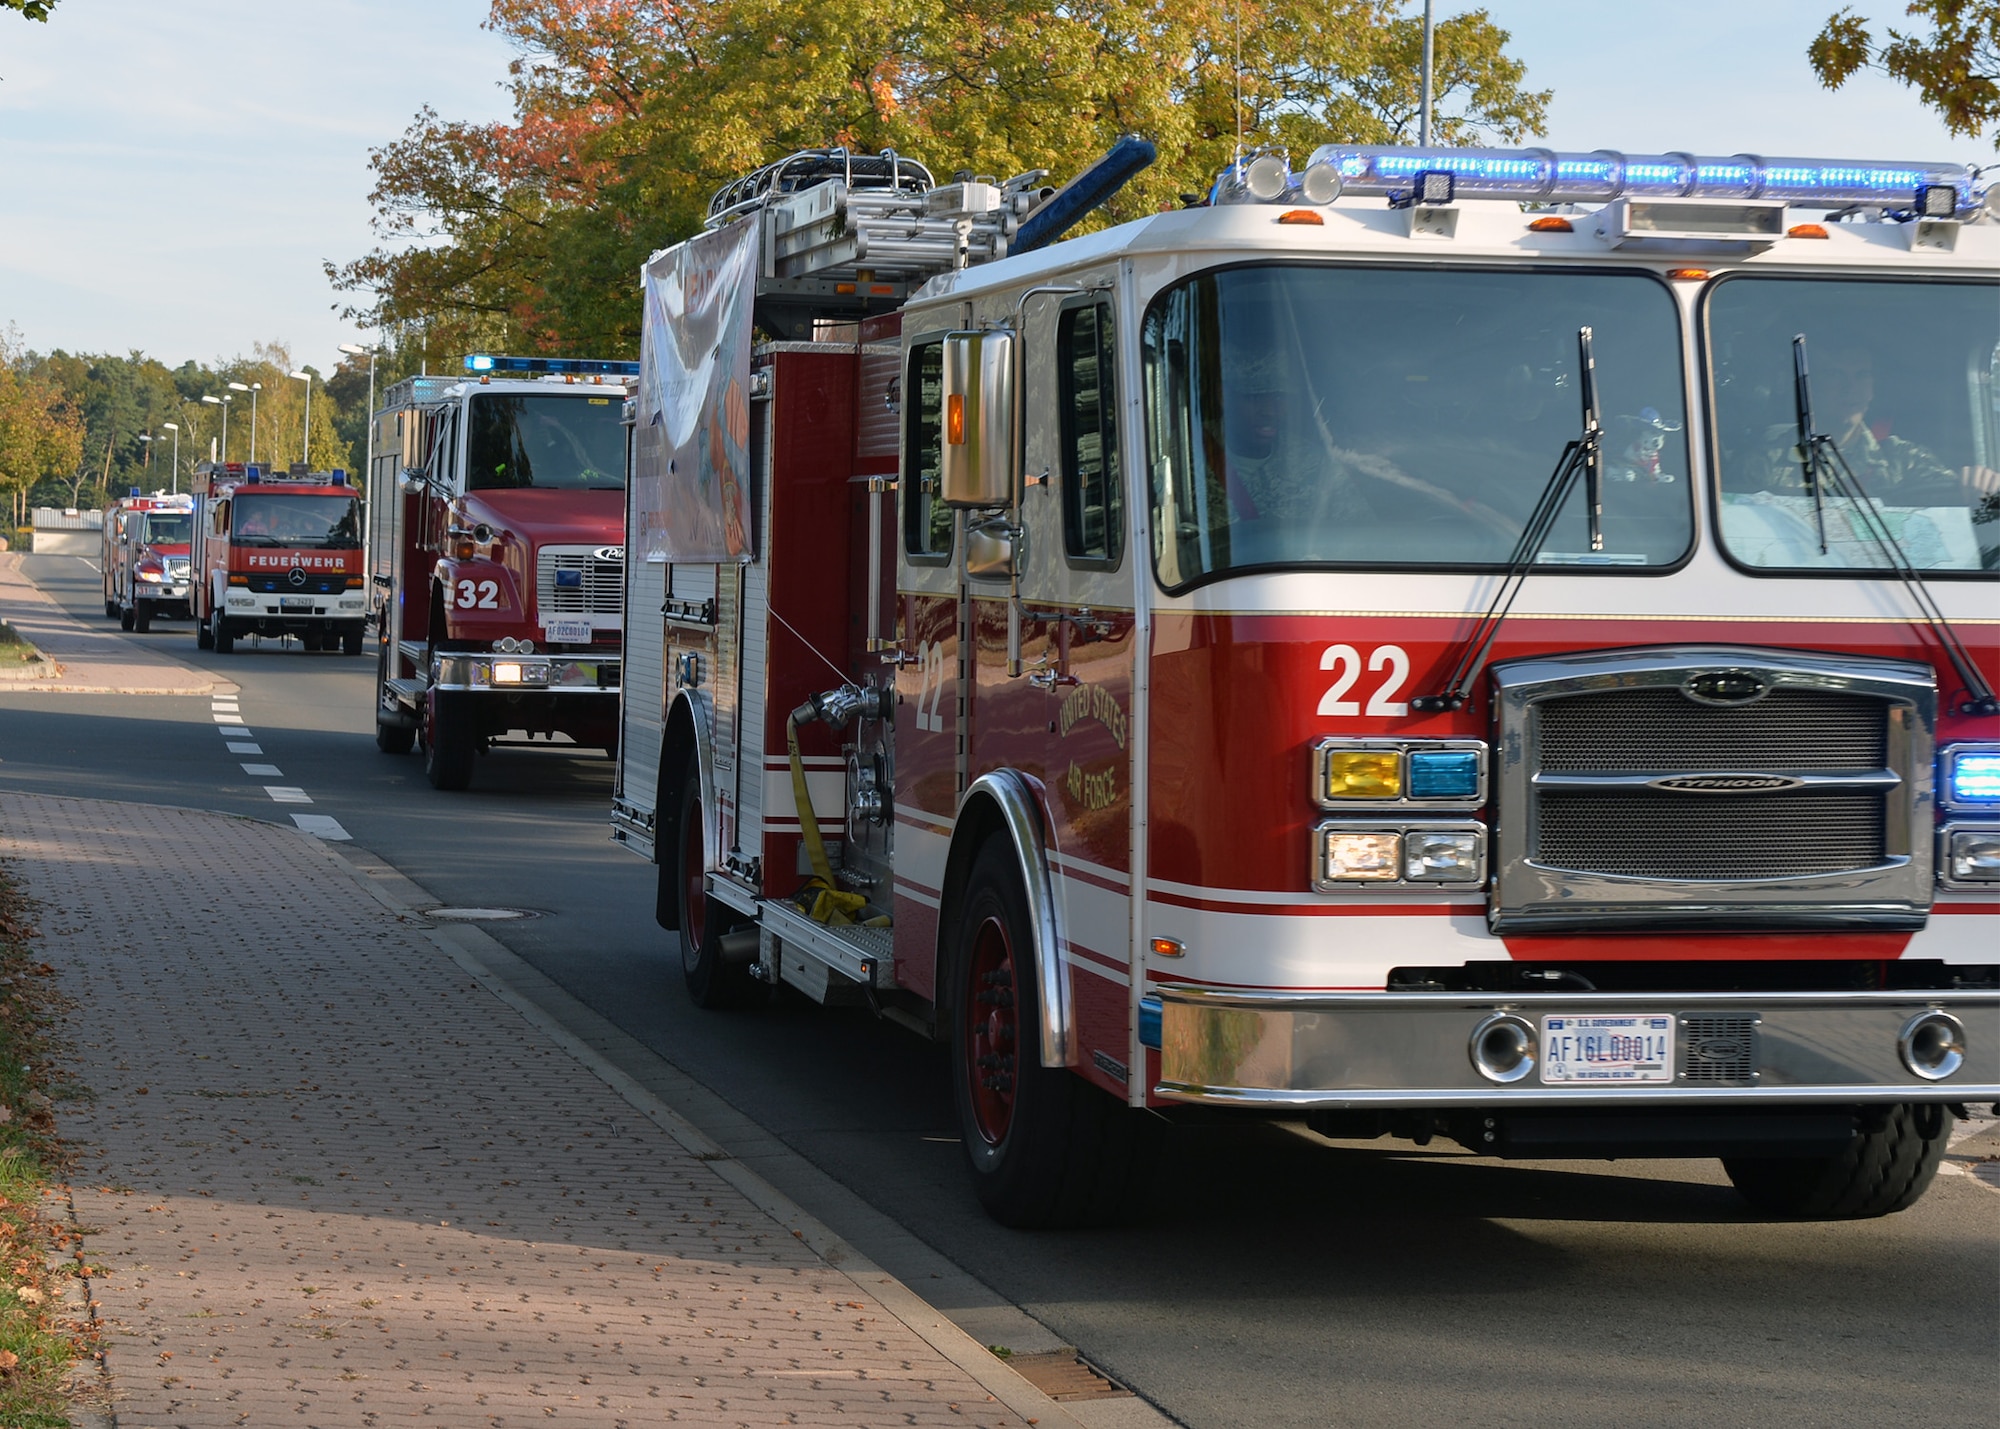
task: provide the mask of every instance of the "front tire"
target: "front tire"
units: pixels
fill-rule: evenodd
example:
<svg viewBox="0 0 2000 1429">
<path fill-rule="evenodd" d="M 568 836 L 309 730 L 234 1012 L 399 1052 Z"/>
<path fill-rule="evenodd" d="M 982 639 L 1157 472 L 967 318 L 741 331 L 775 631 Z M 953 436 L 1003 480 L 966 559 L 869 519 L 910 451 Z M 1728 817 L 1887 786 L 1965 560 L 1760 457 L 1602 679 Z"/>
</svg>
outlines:
<svg viewBox="0 0 2000 1429">
<path fill-rule="evenodd" d="M 1953 1116 L 1940 1104 L 1897 1104 L 1863 1109 L 1860 1131 L 1846 1148 L 1831 1156 L 1791 1158 L 1727 1157 L 1721 1163 L 1740 1195 L 1757 1210 L 1775 1216 L 1812 1220 L 1870 1219 L 1902 1210 L 1917 1202 L 1932 1180 L 1946 1149 Z"/>
<path fill-rule="evenodd" d="M 1144 1113 L 1126 1107 L 1067 1069 L 1041 1066 L 1039 994 L 1033 964 L 1029 908 L 1012 843 L 995 835 L 979 850 L 959 910 L 950 960 L 953 997 L 951 1016 L 954 1093 L 963 1139 L 979 1199 L 993 1220 L 1017 1228 L 1055 1228 L 1110 1224 L 1130 1216 L 1149 1147 Z"/>
<path fill-rule="evenodd" d="M 195 637 L 198 650 L 204 651 L 213 649 L 214 643 L 213 630 L 209 623 L 201 619 L 197 616 L 195 620 Z"/>
<path fill-rule="evenodd" d="M 423 738 L 426 776 L 433 788 L 443 791 L 465 790 L 469 785 L 478 748 L 474 725 L 474 712 L 464 691 L 433 691 L 426 693 Z"/>
<path fill-rule="evenodd" d="M 133 611 L 133 621 L 132 628 L 139 633 L 149 632 L 153 614 L 153 603 L 148 601 L 135 600 Z"/>
<path fill-rule="evenodd" d="M 218 610 L 212 615 L 212 625 L 209 643 L 217 654 L 228 654 L 233 651 L 235 636 L 228 630 L 222 611 Z"/>
<path fill-rule="evenodd" d="M 721 945 L 722 936 L 733 929 L 733 913 L 706 893 L 706 830 L 701 801 L 699 770 L 690 756 L 682 780 L 672 869 L 662 873 L 674 878 L 678 930 L 677 939 L 687 991 L 696 1005 L 710 1010 L 750 1006 L 768 996 L 768 987 L 751 976 L 746 965 L 726 961 Z"/>
</svg>

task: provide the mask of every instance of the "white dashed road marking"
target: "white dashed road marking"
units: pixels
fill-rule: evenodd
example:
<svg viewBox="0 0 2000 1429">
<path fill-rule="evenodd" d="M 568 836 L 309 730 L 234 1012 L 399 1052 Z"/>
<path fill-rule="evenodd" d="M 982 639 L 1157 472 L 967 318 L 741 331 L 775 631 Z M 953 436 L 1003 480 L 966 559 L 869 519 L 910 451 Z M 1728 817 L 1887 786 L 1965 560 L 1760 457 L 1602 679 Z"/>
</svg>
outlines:
<svg viewBox="0 0 2000 1429">
<path fill-rule="evenodd" d="M 239 704 L 236 696 L 219 696 L 212 699 L 212 719 L 225 739 L 228 752 L 235 755 L 262 755 L 263 751 L 250 730 L 242 724 Z M 334 817 L 328 815 L 295 813 L 290 816 L 302 832 L 327 841 L 351 841 L 352 837 Z M 304 789 L 296 786 L 263 785 L 265 792 L 272 801 L 283 804 L 310 804 L 314 802 Z M 247 762 L 240 765 L 245 775 L 261 779 L 282 777 L 282 772 L 276 764 Z"/>
</svg>

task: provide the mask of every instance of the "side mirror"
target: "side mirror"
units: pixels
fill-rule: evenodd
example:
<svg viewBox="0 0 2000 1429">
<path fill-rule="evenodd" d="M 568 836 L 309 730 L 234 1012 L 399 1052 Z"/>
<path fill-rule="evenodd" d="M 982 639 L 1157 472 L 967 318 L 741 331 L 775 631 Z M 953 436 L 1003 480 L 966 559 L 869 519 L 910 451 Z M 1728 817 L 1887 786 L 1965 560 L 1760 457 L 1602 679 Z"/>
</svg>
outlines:
<svg viewBox="0 0 2000 1429">
<path fill-rule="evenodd" d="M 947 334 L 943 355 L 943 430 L 940 500 L 950 507 L 993 508 L 1011 504 L 1017 463 L 1015 447 L 1014 333 L 1002 330 Z"/>
<path fill-rule="evenodd" d="M 398 485 L 404 495 L 417 495 L 425 489 L 426 481 L 424 472 L 418 468 L 406 467 L 401 470 Z"/>
</svg>

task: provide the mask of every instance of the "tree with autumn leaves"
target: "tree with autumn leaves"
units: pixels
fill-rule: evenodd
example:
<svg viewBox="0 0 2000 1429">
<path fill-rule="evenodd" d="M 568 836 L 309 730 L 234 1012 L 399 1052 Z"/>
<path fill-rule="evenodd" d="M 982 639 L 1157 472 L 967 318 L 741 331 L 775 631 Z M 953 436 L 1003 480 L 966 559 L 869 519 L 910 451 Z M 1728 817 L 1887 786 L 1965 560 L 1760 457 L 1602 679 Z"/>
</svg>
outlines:
<svg viewBox="0 0 2000 1429">
<path fill-rule="evenodd" d="M 629 357 L 638 350 L 637 270 L 648 254 L 698 231 L 710 193 L 726 181 L 794 150 L 838 143 L 867 152 L 891 147 L 936 169 L 1005 177 L 1036 168 L 1067 178 L 1129 131 L 1154 140 L 1161 159 L 1108 205 L 1115 222 L 1204 191 L 1238 144 L 1283 144 L 1299 159 L 1325 141 L 1395 142 L 1415 139 L 1422 26 L 1410 0 L 1081 0 L 1058 7 L 1027 0 L 697 0 L 493 0 L 487 25 L 514 43 L 512 121 L 475 126 L 424 110 L 401 137 L 372 153 L 378 249 L 328 274 L 353 300 L 346 314 L 386 334 L 406 367 L 419 342 L 434 356 L 480 348 Z M 1436 35 L 1437 136 L 1447 142 L 1515 142 L 1540 130 L 1549 94 L 1525 87 L 1525 67 L 1505 52 L 1508 34 L 1477 9 L 1440 22 Z"/>
<path fill-rule="evenodd" d="M 82 415 L 57 382 L 30 369 L 16 333 L 0 329 L 0 493 L 10 526 L 20 524 L 26 493 L 41 479 L 73 471 L 81 461 L 85 428 Z"/>
</svg>

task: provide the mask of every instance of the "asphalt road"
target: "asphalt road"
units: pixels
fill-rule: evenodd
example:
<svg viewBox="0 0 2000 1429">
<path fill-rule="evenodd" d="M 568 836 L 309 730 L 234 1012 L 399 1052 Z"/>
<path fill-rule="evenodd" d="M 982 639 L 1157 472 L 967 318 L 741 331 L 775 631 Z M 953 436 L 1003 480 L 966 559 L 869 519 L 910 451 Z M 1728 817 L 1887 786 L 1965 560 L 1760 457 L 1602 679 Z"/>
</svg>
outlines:
<svg viewBox="0 0 2000 1429">
<path fill-rule="evenodd" d="M 1171 1133 L 1144 1217 L 1122 1231 L 1036 1235 L 1003 1230 L 984 1219 L 964 1179 L 940 1052 L 898 1028 L 789 999 L 759 1013 L 705 1014 L 689 1005 L 652 912 L 654 871 L 608 841 L 611 765 L 601 755 L 506 749 L 480 760 L 470 792 L 440 795 L 425 784 L 417 756 L 383 756 L 372 740 L 373 660 L 241 644 L 229 657 L 197 651 L 187 622 L 163 622 L 139 639 L 234 680 L 258 756 L 228 754 L 205 699 L 0 693 L 0 782 L 9 788 L 217 809 L 288 825 L 294 811 L 325 815 L 446 904 L 525 907 L 541 916 L 488 929 L 532 965 L 711 1093 L 694 1119 L 740 1113 L 805 1159 L 786 1191 L 977 1333 L 1011 1322 L 983 1302 L 1017 1305 L 1050 1341 L 1068 1344 L 1183 1424 L 1209 1429 L 1240 1425 L 1581 1424 L 1985 1422 L 2000 1391 L 2000 1193 L 1968 1174 L 1944 1176 L 1912 1211 L 1870 1223 L 1789 1225 L 1749 1216 L 1712 1162 L 1502 1163 L 1394 1142 L 1332 1145 L 1286 1125 L 1224 1122 Z M 78 558 L 32 558 L 32 576 L 84 619 L 102 619 L 95 570 Z M 311 805 L 274 803 L 265 786 L 301 789 Z"/>
</svg>

